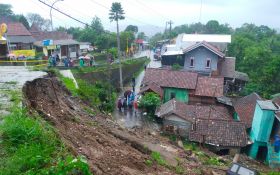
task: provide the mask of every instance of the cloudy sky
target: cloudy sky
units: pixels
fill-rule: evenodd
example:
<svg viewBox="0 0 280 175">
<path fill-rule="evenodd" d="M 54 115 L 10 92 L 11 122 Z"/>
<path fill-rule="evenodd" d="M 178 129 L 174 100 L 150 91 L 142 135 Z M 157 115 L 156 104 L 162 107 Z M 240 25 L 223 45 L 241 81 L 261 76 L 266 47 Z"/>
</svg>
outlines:
<svg viewBox="0 0 280 175">
<path fill-rule="evenodd" d="M 144 28 L 150 28 L 154 30 L 159 30 L 165 29 L 166 21 L 171 20 L 174 22 L 173 26 L 198 22 L 206 23 L 209 20 L 213 19 L 217 20 L 221 23 L 228 23 L 233 27 L 238 27 L 244 23 L 254 23 L 258 25 L 267 25 L 273 28 L 280 29 L 280 0 L 117 0 L 121 3 L 126 14 L 126 19 L 121 22 L 122 28 L 130 24 L 141 26 Z M 115 24 L 110 22 L 108 18 L 109 9 L 113 1 L 111 0 L 64 0 L 55 4 L 55 7 L 68 14 L 85 22 L 90 23 L 91 19 L 96 15 L 101 19 L 105 29 L 112 30 L 115 28 Z M 37 0 L 0 0 L 0 3 L 5 3 L 13 5 L 13 11 L 17 14 L 38 13 L 45 18 L 50 18 L 49 15 L 50 8 L 44 5 Z M 82 25 L 64 16 L 53 10 L 53 20 L 54 26 L 62 26 L 66 27 L 73 26 L 82 26 Z M 50 4 L 56 0 L 42 0 Z"/>
</svg>

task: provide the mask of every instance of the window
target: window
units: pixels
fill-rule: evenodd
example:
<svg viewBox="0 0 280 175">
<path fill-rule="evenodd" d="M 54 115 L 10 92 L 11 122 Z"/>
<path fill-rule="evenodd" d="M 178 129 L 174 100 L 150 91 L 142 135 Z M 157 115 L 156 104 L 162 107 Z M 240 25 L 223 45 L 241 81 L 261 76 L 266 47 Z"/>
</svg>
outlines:
<svg viewBox="0 0 280 175">
<path fill-rule="evenodd" d="M 210 68 L 211 66 L 211 59 L 209 58 L 207 58 L 206 63 L 206 68 Z"/>
<path fill-rule="evenodd" d="M 191 57 L 190 60 L 190 67 L 194 67 L 194 57 Z"/>
<path fill-rule="evenodd" d="M 170 95 L 170 99 L 172 99 L 176 97 L 176 96 L 175 92 L 171 92 Z"/>
</svg>

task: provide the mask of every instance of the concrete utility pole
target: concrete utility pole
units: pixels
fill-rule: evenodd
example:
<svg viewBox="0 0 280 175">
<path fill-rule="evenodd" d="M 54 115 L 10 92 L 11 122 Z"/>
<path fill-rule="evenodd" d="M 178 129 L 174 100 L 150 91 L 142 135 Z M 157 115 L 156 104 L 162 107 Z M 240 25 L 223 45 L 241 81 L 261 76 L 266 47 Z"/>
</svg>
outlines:
<svg viewBox="0 0 280 175">
<path fill-rule="evenodd" d="M 52 6 L 51 4 L 50 13 L 51 26 L 52 32 L 53 30 L 53 24 L 52 15 L 52 11 L 53 7 L 55 4 L 56 3 L 60 1 L 65 1 L 63 0 L 55 0 L 57 1 L 53 2 Z"/>
<path fill-rule="evenodd" d="M 122 69 L 121 57 L 120 46 L 120 42 L 119 27 L 118 20 L 116 21 L 117 25 L 117 44 L 118 54 L 119 66 L 120 80 L 120 87 L 122 92 L 124 91 L 123 84 Z"/>
<path fill-rule="evenodd" d="M 167 22 L 167 25 L 169 25 L 169 36 L 171 40 L 171 31 L 173 22 L 171 20 Z"/>
</svg>

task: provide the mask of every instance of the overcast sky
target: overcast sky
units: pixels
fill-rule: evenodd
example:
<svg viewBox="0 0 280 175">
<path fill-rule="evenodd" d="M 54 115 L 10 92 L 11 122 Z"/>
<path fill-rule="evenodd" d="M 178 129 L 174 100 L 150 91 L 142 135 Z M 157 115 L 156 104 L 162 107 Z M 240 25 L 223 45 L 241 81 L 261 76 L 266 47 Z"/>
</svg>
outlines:
<svg viewBox="0 0 280 175">
<path fill-rule="evenodd" d="M 217 20 L 221 23 L 228 23 L 233 27 L 238 27 L 245 23 L 254 23 L 258 25 L 267 25 L 273 28 L 280 29 L 280 0 L 202 0 L 202 6 L 201 4 L 201 0 L 118 0 L 122 5 L 125 12 L 126 19 L 119 24 L 124 28 L 127 25 L 131 24 L 139 26 L 149 26 L 155 30 L 161 30 L 165 28 L 166 21 L 171 20 L 174 22 L 173 26 L 198 22 L 206 23 L 209 20 L 213 19 Z M 114 1 L 110 0 L 63 0 L 65 1 L 55 3 L 55 7 L 85 22 L 90 23 L 91 19 L 96 15 L 101 19 L 105 29 L 112 30 L 115 28 L 115 23 L 110 23 L 108 17 L 109 9 Z M 44 5 L 37 0 L 0 0 L 0 3 L 12 4 L 13 10 L 16 14 L 38 13 L 44 17 L 50 19 L 49 14 L 50 8 Z M 82 25 L 64 16 L 53 10 L 53 20 L 54 26 L 62 26 L 66 27 L 75 26 L 82 26 Z M 50 4 L 56 0 L 43 0 Z M 200 8 L 201 10 L 201 18 L 200 15 Z"/>
</svg>

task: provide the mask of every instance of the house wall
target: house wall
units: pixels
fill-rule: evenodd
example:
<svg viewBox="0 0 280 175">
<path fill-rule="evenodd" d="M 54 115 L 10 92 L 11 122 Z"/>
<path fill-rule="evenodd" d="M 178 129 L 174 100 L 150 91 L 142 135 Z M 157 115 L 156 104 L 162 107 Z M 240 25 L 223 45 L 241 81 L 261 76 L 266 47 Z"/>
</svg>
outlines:
<svg viewBox="0 0 280 175">
<path fill-rule="evenodd" d="M 182 102 L 188 102 L 189 99 L 188 94 L 188 90 L 186 89 L 174 88 L 164 87 L 164 96 L 163 101 L 164 103 L 170 100 L 171 100 L 171 93 L 175 93 L 175 99 Z"/>
<path fill-rule="evenodd" d="M 188 137 L 188 134 L 191 129 L 192 123 L 188 121 L 181 118 L 174 114 L 172 114 L 168 116 L 163 120 L 163 130 L 166 132 L 170 132 L 168 133 L 179 135 L 184 137 Z"/>
<path fill-rule="evenodd" d="M 252 140 L 255 140 L 261 142 L 268 142 L 270 137 L 274 120 L 274 111 L 268 110 L 262 110 L 258 104 L 256 104 L 256 106 L 252 124 L 252 128 L 250 136 Z"/>
<path fill-rule="evenodd" d="M 207 49 L 203 47 L 199 47 L 185 54 L 184 70 L 185 69 L 189 71 L 193 71 L 209 73 L 213 71 L 217 71 L 218 60 L 219 58 L 217 55 Z M 206 68 L 206 64 L 207 58 L 210 58 L 211 60 L 211 66 L 210 68 Z M 194 67 L 190 67 L 190 58 L 193 57 L 194 57 Z"/>
</svg>

